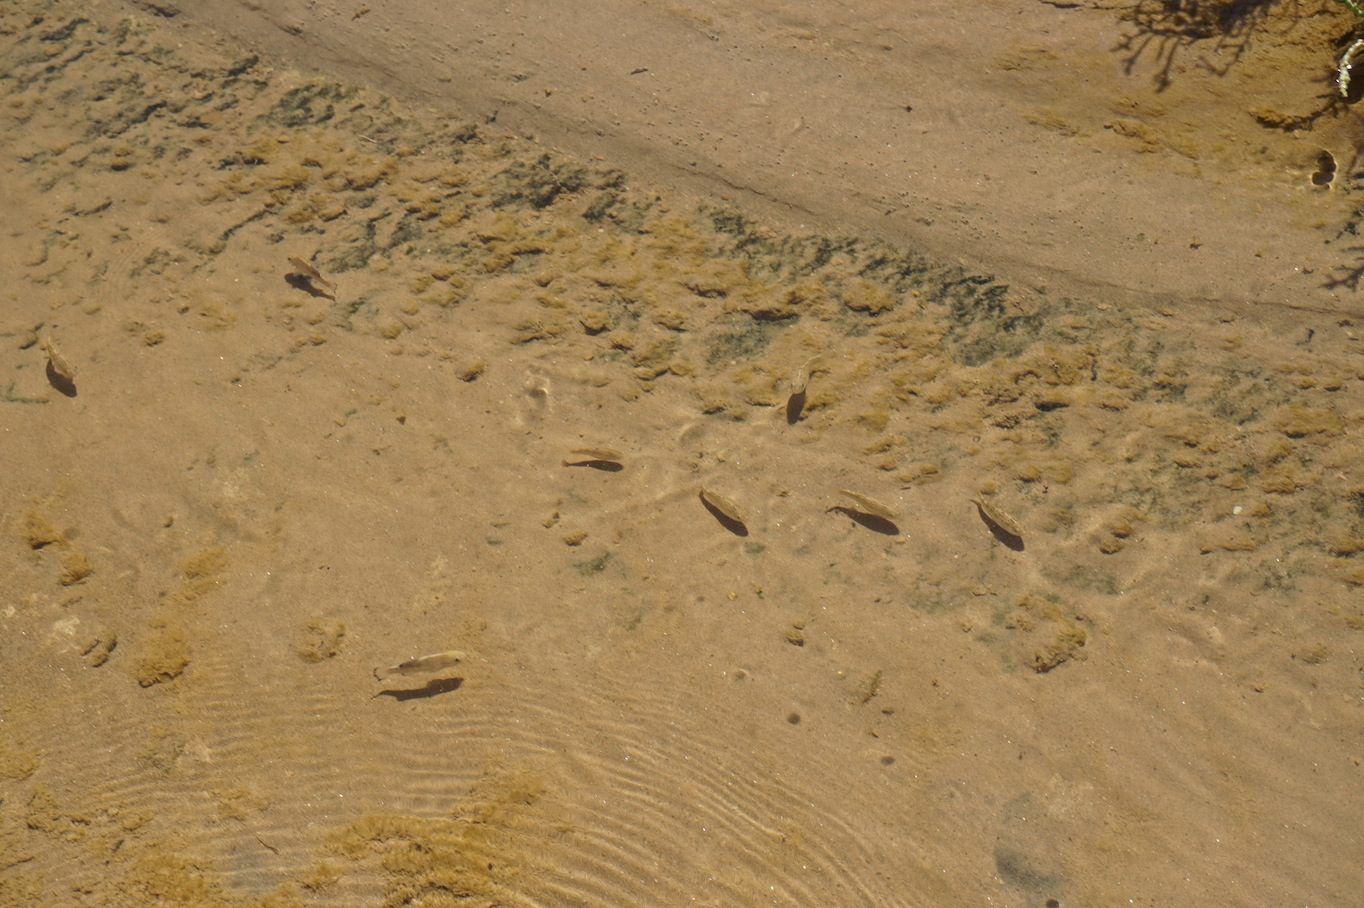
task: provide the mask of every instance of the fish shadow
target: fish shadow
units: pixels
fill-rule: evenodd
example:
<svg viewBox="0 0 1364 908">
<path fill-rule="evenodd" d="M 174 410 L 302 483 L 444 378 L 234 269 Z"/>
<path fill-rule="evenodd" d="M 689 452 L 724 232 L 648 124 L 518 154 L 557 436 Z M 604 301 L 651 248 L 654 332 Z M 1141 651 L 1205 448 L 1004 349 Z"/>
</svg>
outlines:
<svg viewBox="0 0 1364 908">
<path fill-rule="evenodd" d="M 386 696 L 400 702 L 417 699 L 424 699 L 451 692 L 460 688 L 465 680 L 461 677 L 432 679 L 420 688 L 398 689 L 384 689 L 373 696 L 377 697 Z"/>
<path fill-rule="evenodd" d="M 797 393 L 792 394 L 788 399 L 785 410 L 785 417 L 788 424 L 793 425 L 799 420 L 804 408 L 806 401 L 806 392 L 802 391 Z"/>
<path fill-rule="evenodd" d="M 294 273 L 285 274 L 285 280 L 292 288 L 303 291 L 315 298 L 324 298 L 335 302 L 335 295 L 319 288 L 305 275 Z"/>
<path fill-rule="evenodd" d="M 618 462 L 606 460 L 588 460 L 579 462 L 567 463 L 565 465 L 571 467 L 589 468 L 600 471 L 614 473 L 622 471 L 625 467 Z"/>
<path fill-rule="evenodd" d="M 59 374 L 55 369 L 50 360 L 46 365 L 46 377 L 52 387 L 60 393 L 69 398 L 73 398 L 77 396 L 77 390 L 74 381 Z"/>
<path fill-rule="evenodd" d="M 1003 545 L 1013 551 L 1018 552 L 1025 552 L 1025 545 L 1022 538 L 1008 533 L 997 527 L 990 527 L 992 534 Z"/>
<path fill-rule="evenodd" d="M 701 496 L 701 503 L 721 525 L 736 536 L 745 537 L 749 536 L 749 531 L 745 524 L 726 515 Z"/>
<path fill-rule="evenodd" d="M 1016 552 L 1025 552 L 1025 545 L 1022 538 L 1013 534 L 994 524 L 986 518 L 981 518 L 996 540 L 1009 549 Z"/>
<path fill-rule="evenodd" d="M 842 513 L 855 522 L 872 531 L 883 535 L 894 536 L 899 535 L 900 531 L 896 523 L 887 519 L 859 511 L 843 506 L 833 506 L 828 511 Z"/>
</svg>

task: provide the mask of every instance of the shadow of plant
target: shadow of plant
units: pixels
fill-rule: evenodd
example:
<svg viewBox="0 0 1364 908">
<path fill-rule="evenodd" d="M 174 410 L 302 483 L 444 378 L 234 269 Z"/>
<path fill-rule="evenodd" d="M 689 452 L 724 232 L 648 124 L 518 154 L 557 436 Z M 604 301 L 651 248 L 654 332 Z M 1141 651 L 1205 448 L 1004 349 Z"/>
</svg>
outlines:
<svg viewBox="0 0 1364 908">
<path fill-rule="evenodd" d="M 1220 77 L 1236 64 L 1250 47 L 1254 36 L 1272 23 L 1282 23 L 1283 31 L 1292 30 L 1300 0 L 1136 0 L 1119 14 L 1129 27 L 1115 49 L 1125 53 L 1124 71 L 1130 75 L 1142 59 L 1153 57 L 1158 70 L 1154 78 L 1158 92 L 1172 84 L 1172 71 L 1179 54 L 1201 42 L 1212 41 L 1211 50 L 1222 62 L 1216 65 L 1205 58 L 1199 62 Z"/>
<path fill-rule="evenodd" d="M 1364 278 L 1364 246 L 1354 246 L 1343 250 L 1347 254 L 1352 254 L 1356 257 L 1353 264 L 1344 264 L 1336 266 L 1333 270 L 1332 275 L 1321 285 L 1327 289 L 1347 289 L 1353 292 L 1358 292 L 1360 283 Z"/>
<path fill-rule="evenodd" d="M 1338 252 L 1350 260 L 1333 268 L 1330 276 L 1323 281 L 1321 286 L 1326 289 L 1346 289 L 1352 292 L 1358 292 L 1364 279 L 1364 244 L 1360 244 L 1361 233 L 1364 232 L 1364 207 L 1356 207 L 1336 236 L 1329 242 L 1333 244 L 1352 243 L 1352 245 L 1340 246 Z M 1346 189 L 1357 191 L 1360 186 L 1361 173 L 1353 168 L 1354 172 L 1347 175 Z"/>
</svg>

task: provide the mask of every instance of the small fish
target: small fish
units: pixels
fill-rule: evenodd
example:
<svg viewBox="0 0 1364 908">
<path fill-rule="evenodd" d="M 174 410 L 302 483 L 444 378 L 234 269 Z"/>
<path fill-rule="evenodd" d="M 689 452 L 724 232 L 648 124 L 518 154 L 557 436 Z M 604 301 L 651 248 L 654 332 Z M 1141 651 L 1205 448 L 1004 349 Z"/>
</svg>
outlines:
<svg viewBox="0 0 1364 908">
<path fill-rule="evenodd" d="M 894 524 L 898 518 L 894 510 L 879 502 L 857 492 L 841 488 L 838 493 L 855 503 L 855 507 L 841 506 L 835 506 L 839 509 L 855 511 Z"/>
<path fill-rule="evenodd" d="M 741 526 L 745 525 L 746 521 L 737 505 L 729 499 L 717 493 L 711 491 L 703 487 L 700 491 L 700 497 L 703 502 L 730 521 Z"/>
<path fill-rule="evenodd" d="M 786 417 L 788 424 L 795 424 L 799 419 L 805 405 L 807 388 L 813 373 L 813 364 L 821 357 L 817 355 L 807 360 L 796 372 L 790 382 L 791 393 L 788 398 L 786 406 Z"/>
<path fill-rule="evenodd" d="M 435 673 L 452 667 L 463 661 L 466 657 L 462 651 L 447 651 L 413 658 L 388 668 L 375 670 L 376 679 L 381 681 L 393 675 L 413 675 Z"/>
<path fill-rule="evenodd" d="M 791 380 L 790 387 L 792 396 L 802 395 L 806 393 L 810 379 L 816 371 L 825 371 L 824 369 L 812 368 L 821 355 L 816 355 L 805 362 L 796 372 Z"/>
<path fill-rule="evenodd" d="M 334 295 L 336 290 L 336 284 L 326 278 L 312 265 L 300 257 L 292 256 L 288 259 L 295 269 L 295 273 L 301 275 L 320 290 L 326 291 Z"/>
<path fill-rule="evenodd" d="M 993 504 L 982 498 L 976 497 L 969 500 L 976 505 L 981 516 L 987 523 L 1005 535 L 1021 541 L 1023 535 L 1021 527 L 1016 520 Z"/>
<path fill-rule="evenodd" d="M 623 466 L 624 456 L 614 449 L 603 447 L 584 447 L 572 449 L 569 458 L 564 459 L 563 466 L 574 466 L 613 465 L 617 467 Z"/>
<path fill-rule="evenodd" d="M 75 371 L 53 344 L 50 335 L 44 335 L 41 346 L 47 357 L 53 373 L 61 380 L 68 383 L 74 383 Z"/>
</svg>

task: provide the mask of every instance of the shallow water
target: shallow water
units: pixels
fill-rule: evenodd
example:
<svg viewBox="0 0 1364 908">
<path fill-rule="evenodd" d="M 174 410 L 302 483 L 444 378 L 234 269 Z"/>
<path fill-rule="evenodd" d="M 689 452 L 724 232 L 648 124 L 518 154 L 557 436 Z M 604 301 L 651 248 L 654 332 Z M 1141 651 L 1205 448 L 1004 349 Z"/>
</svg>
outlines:
<svg viewBox="0 0 1364 908">
<path fill-rule="evenodd" d="M 7 904 L 1118 904 L 1346 904 L 1357 883 L 1364 501 L 1358 454 L 1364 345 L 1348 317 L 1129 306 L 1037 289 L 871 237 L 789 229 L 719 196 L 696 200 L 466 119 L 442 117 L 365 88 L 286 69 L 160 23 L 54 1 L 2 13 L 4 66 L 5 314 L 0 635 L 0 902 Z M 451 671 L 377 681 L 375 670 L 446 649 L 466 654 Z M 68 394 L 48 374 L 42 339 L 51 338 L 75 372 Z M 583 447 L 617 450 L 622 470 L 565 465 Z M 869 521 L 842 489 L 870 498 L 896 517 Z M 297 279 L 296 255 L 337 287 Z"/>
</svg>

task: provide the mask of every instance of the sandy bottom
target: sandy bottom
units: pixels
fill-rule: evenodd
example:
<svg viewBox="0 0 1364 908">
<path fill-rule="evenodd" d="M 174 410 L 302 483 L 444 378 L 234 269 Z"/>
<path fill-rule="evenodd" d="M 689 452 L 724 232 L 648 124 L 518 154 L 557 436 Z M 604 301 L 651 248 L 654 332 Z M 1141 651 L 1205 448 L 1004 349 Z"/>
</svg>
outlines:
<svg viewBox="0 0 1364 908">
<path fill-rule="evenodd" d="M 163 12 L 124 17 L 121 6 L 33 0 L 0 9 L 0 296 L 0 905 L 1346 905 L 1358 898 L 1364 787 L 1364 341 L 1350 316 L 1134 304 L 1030 287 L 883 240 L 778 226 L 740 205 L 641 182 L 616 163 L 554 152 L 481 119 L 444 116 L 358 85 L 294 71 L 174 26 Z M 449 649 L 464 654 L 452 669 L 377 679 L 376 670 Z"/>
</svg>

